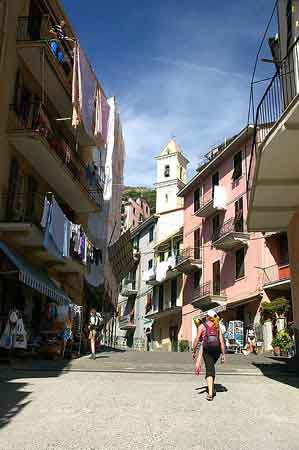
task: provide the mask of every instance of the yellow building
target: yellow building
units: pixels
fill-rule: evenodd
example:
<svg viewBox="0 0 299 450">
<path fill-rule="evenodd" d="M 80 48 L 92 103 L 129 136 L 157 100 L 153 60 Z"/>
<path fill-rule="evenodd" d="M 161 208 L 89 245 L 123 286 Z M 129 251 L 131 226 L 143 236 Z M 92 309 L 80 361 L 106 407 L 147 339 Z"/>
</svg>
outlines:
<svg viewBox="0 0 299 450">
<path fill-rule="evenodd" d="M 5 318 L 10 308 L 18 307 L 26 311 L 25 300 L 38 295 L 45 297 L 65 299 L 80 305 L 83 301 L 84 277 L 88 271 L 88 257 L 97 251 L 88 230 L 88 218 L 91 213 L 98 213 L 102 210 L 104 177 L 101 164 L 94 162 L 95 143 L 81 123 L 77 129 L 72 127 L 72 86 L 74 33 L 58 0 L 5 0 L 0 2 L 0 97 L 0 149 L 1 153 L 0 176 L 0 321 Z M 56 227 L 52 234 L 61 233 L 60 217 L 65 217 L 80 230 L 79 238 L 84 237 L 85 250 L 81 253 L 70 246 L 66 251 L 67 257 L 55 253 L 46 243 L 47 223 L 42 224 L 46 203 L 55 204 L 57 208 Z M 53 32 L 53 28 L 62 24 L 66 40 Z"/>
</svg>

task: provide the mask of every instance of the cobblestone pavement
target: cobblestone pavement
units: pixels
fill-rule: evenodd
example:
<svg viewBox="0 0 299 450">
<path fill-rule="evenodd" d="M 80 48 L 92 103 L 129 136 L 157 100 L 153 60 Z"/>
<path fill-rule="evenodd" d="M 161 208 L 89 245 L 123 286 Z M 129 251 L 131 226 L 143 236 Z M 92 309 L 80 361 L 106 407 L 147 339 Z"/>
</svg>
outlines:
<svg viewBox="0 0 299 450">
<path fill-rule="evenodd" d="M 100 358 L 107 355 L 103 352 L 95 362 L 83 358 L 72 363 L 78 366 L 70 371 L 53 370 L 46 371 L 46 362 L 41 370 L 2 369 L 0 373 L 0 450 L 174 450 L 298 450 L 299 434 L 299 413 L 298 409 L 299 391 L 299 379 L 273 373 L 271 377 L 254 374 L 246 375 L 245 371 L 228 375 L 223 372 L 217 378 L 217 395 L 213 403 L 205 401 L 204 378 L 187 373 L 151 373 L 138 373 L 132 369 L 132 365 L 139 368 L 156 363 L 161 358 L 158 368 L 165 364 L 169 367 L 174 360 L 179 368 L 184 365 L 179 356 L 165 356 L 114 354 L 108 358 Z M 108 371 L 103 371 L 101 366 L 109 361 L 116 366 L 123 364 L 129 368 L 121 373 L 113 372 L 113 367 Z M 231 360 L 228 365 L 234 365 Z"/>
</svg>

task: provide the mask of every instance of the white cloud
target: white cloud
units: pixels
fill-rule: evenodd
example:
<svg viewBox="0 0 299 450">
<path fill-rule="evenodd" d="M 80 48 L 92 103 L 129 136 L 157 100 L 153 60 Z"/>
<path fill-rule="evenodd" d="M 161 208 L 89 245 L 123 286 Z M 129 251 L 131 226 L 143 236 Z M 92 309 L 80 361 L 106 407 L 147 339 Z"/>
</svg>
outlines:
<svg viewBox="0 0 299 450">
<path fill-rule="evenodd" d="M 126 183 L 134 185 L 139 184 L 151 185 L 155 180 L 155 165 L 154 158 L 165 145 L 168 140 L 174 135 L 186 155 L 190 160 L 194 170 L 201 156 L 210 146 L 233 134 L 245 125 L 248 100 L 248 80 L 241 73 L 230 73 L 217 67 L 200 65 L 180 60 L 169 60 L 163 57 L 154 57 L 150 72 L 146 73 L 142 78 L 134 80 L 134 89 L 130 89 L 130 94 L 122 103 L 122 117 L 124 129 L 127 153 L 126 172 Z"/>
</svg>

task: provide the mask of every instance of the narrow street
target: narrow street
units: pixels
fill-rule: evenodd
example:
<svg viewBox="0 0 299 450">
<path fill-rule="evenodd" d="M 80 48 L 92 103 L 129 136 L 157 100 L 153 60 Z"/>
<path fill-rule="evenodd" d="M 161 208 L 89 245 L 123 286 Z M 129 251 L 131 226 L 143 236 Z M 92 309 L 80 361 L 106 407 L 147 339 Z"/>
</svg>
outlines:
<svg viewBox="0 0 299 450">
<path fill-rule="evenodd" d="M 188 371 L 193 367 L 188 361 L 189 354 L 137 353 L 108 353 L 100 353 L 96 361 L 83 358 L 63 367 L 60 363 L 38 362 L 27 367 L 24 362 L 2 370 L 0 389 L 1 406 L 0 411 L 0 450 L 7 450 L 125 450 L 129 449 L 152 450 L 184 449 L 209 450 L 267 450 L 294 450 L 298 449 L 299 434 L 298 425 L 298 378 L 281 374 L 278 370 L 269 371 L 267 376 L 263 376 L 261 371 L 247 360 L 232 356 L 217 378 L 217 396 L 213 403 L 208 403 L 205 398 L 204 377 L 197 378 Z"/>
</svg>

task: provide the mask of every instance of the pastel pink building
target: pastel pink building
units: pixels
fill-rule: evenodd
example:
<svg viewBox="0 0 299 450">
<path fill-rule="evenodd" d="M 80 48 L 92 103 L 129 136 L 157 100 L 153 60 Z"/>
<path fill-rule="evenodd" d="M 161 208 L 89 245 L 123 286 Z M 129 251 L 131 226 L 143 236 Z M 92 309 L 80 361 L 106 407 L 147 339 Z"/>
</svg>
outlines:
<svg viewBox="0 0 299 450">
<path fill-rule="evenodd" d="M 150 208 L 148 203 L 145 199 L 141 198 L 137 198 L 136 200 L 132 198 L 128 198 L 127 200 L 123 201 L 121 214 L 122 226 L 122 233 L 129 229 L 134 229 L 136 228 L 147 219 L 150 217 L 151 213 Z"/>
<path fill-rule="evenodd" d="M 184 253 L 180 269 L 184 272 L 184 293 L 182 313 L 182 323 L 179 335 L 179 340 L 188 340 L 191 344 L 196 334 L 196 327 L 192 319 L 202 311 L 220 306 L 224 307 L 221 315 L 225 321 L 234 320 L 242 320 L 245 326 L 254 325 L 259 340 L 264 342 L 264 349 L 271 349 L 271 323 L 260 324 L 260 305 L 262 301 L 270 301 L 278 297 L 283 296 L 290 299 L 291 295 L 287 237 L 285 233 L 265 234 L 248 232 L 246 223 L 247 215 L 247 195 L 246 182 L 253 137 L 253 126 L 243 130 L 236 136 L 208 153 L 206 162 L 194 177 L 177 195 L 184 198 Z"/>
</svg>

